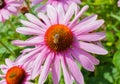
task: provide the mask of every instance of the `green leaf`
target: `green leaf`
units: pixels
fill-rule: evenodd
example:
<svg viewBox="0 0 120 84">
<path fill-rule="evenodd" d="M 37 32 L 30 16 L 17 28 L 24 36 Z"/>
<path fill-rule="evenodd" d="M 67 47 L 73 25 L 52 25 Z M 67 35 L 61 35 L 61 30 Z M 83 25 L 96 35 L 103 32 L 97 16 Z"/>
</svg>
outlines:
<svg viewBox="0 0 120 84">
<path fill-rule="evenodd" d="M 114 42 L 115 40 L 114 36 L 112 32 L 106 32 L 106 37 L 109 42 Z"/>
<path fill-rule="evenodd" d="M 114 54 L 113 61 L 113 62 L 117 69 L 120 71 L 120 51 L 118 51 Z"/>
<path fill-rule="evenodd" d="M 113 1 L 111 0 L 95 0 L 94 5 L 98 5 L 107 4 L 112 4 Z"/>
</svg>

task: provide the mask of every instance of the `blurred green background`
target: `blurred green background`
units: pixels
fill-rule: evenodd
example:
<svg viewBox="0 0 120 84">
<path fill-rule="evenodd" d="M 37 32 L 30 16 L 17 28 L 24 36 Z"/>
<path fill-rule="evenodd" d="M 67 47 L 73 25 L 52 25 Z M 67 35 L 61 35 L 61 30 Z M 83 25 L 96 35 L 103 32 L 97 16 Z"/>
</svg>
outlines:
<svg viewBox="0 0 120 84">
<path fill-rule="evenodd" d="M 94 55 L 100 60 L 100 64 L 96 66 L 96 68 L 94 72 L 90 72 L 85 70 L 86 69 L 82 69 L 82 71 L 85 81 L 86 84 L 120 84 L 120 9 L 117 5 L 117 1 L 119 0 L 82 0 L 82 4 L 79 6 L 82 7 L 85 5 L 89 5 L 89 9 L 88 10 L 83 16 L 89 16 L 92 14 L 97 14 L 98 16 L 98 18 L 106 20 L 105 21 L 104 25 L 97 31 L 105 31 L 106 33 L 106 40 L 105 38 L 102 42 L 104 46 L 109 52 L 106 56 Z M 20 55 L 20 51 L 24 48 L 20 47 L 18 47 L 11 44 L 11 41 L 17 39 L 23 39 L 29 38 L 25 36 L 14 32 L 16 28 L 21 26 L 20 19 L 26 19 L 23 14 L 21 14 L 17 16 L 12 16 L 9 21 L 7 21 L 4 23 L 0 23 L 0 41 L 2 41 L 10 50 L 13 54 L 12 54 L 5 48 L 0 44 L 0 62 L 1 64 L 4 63 L 4 59 L 7 58 L 14 59 L 18 56 Z M 52 84 L 51 74 L 50 73 L 45 83 L 46 84 Z M 64 79 L 62 75 L 61 77 L 60 84 L 64 84 Z M 36 79 L 37 81 L 37 78 Z"/>
</svg>

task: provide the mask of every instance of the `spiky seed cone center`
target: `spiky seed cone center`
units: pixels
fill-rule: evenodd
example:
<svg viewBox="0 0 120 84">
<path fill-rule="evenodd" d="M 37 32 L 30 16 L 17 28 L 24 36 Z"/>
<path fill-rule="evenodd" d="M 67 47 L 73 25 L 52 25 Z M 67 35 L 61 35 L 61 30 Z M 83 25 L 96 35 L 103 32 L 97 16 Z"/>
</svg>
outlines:
<svg viewBox="0 0 120 84">
<path fill-rule="evenodd" d="M 24 80 L 26 74 L 24 70 L 24 69 L 21 68 L 17 66 L 15 66 L 11 68 L 7 71 L 6 78 L 7 84 L 22 84 L 22 83 Z"/>
<path fill-rule="evenodd" d="M 45 39 L 44 37 L 45 41 L 45 42 L 49 49 L 55 52 L 60 52 L 66 50 L 68 48 L 69 48 L 73 41 L 73 35 L 70 29 L 70 28 L 67 27 L 67 26 L 60 24 L 54 24 L 56 25 L 51 25 L 53 26 L 49 27 L 45 34 Z"/>
</svg>

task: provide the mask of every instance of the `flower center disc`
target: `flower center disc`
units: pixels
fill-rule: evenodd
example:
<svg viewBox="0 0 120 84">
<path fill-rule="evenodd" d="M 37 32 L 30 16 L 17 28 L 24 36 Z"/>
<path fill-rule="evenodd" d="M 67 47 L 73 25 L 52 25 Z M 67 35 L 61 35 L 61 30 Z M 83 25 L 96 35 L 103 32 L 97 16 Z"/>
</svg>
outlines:
<svg viewBox="0 0 120 84">
<path fill-rule="evenodd" d="M 17 66 L 11 68 L 7 71 L 6 78 L 7 84 L 22 84 L 23 81 L 25 77 L 25 71 L 21 68 Z"/>
<path fill-rule="evenodd" d="M 59 52 L 66 50 L 68 48 L 69 48 L 73 41 L 73 35 L 71 31 L 67 26 L 60 24 L 55 24 L 57 25 L 53 25 L 46 31 L 45 36 L 45 42 L 46 44 L 52 51 Z"/>
<path fill-rule="evenodd" d="M 5 1 L 4 0 L 0 0 L 0 9 L 2 9 L 5 5 Z"/>
</svg>

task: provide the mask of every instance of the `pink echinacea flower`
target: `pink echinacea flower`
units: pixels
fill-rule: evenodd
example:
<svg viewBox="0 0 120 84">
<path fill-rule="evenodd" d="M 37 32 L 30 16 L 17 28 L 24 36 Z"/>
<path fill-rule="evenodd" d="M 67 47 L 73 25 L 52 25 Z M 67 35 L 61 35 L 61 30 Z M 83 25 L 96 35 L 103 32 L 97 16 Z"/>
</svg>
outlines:
<svg viewBox="0 0 120 84">
<path fill-rule="evenodd" d="M 18 7 L 20 7 L 20 2 L 19 2 L 15 0 L 0 0 L 0 22 L 4 22 L 5 20 L 9 19 L 10 15 L 13 14 L 17 14 Z"/>
<path fill-rule="evenodd" d="M 30 67 L 29 69 L 26 65 L 20 64 L 19 64 L 16 62 L 14 62 L 8 59 L 5 59 L 5 61 L 6 65 L 0 65 L 0 68 L 2 72 L 2 74 L 0 74 L 0 78 L 2 78 L 2 81 L 1 79 L 0 84 L 32 84 L 34 83 L 30 82 L 30 71 L 31 73 Z"/>
<path fill-rule="evenodd" d="M 59 67 L 62 67 L 64 77 L 65 81 L 65 84 L 72 84 L 74 79 L 75 80 L 77 84 L 84 84 L 84 79 L 80 70 L 76 63 L 76 61 L 80 63 L 86 70 L 90 71 L 94 71 L 95 67 L 93 66 L 99 64 L 99 60 L 90 54 L 88 53 L 100 54 L 98 55 L 103 55 L 107 54 L 107 51 L 101 46 L 97 45 L 98 42 L 104 38 L 105 38 L 105 33 L 103 32 L 92 32 L 95 30 L 99 28 L 104 22 L 105 21 L 101 19 L 99 20 L 95 20 L 97 19 L 97 15 L 93 15 L 85 18 L 83 20 L 79 20 L 79 19 L 84 12 L 88 9 L 88 6 L 84 6 L 74 17 L 77 6 L 77 4 L 73 3 L 69 6 L 67 11 L 64 11 L 64 10 L 63 6 L 59 5 L 58 4 L 58 8 L 53 7 L 55 6 L 49 5 L 47 7 L 47 11 L 48 12 L 44 13 L 39 12 L 38 15 L 39 18 L 29 13 L 25 14 L 27 18 L 30 21 L 21 20 L 21 23 L 26 26 L 17 28 L 17 32 L 27 35 L 32 35 L 34 36 L 25 41 L 17 40 L 13 41 L 13 44 L 20 46 L 26 47 L 27 46 L 35 46 L 35 48 L 28 49 L 24 50 L 24 54 L 20 57 L 19 57 L 18 61 L 24 63 L 33 61 L 33 65 L 32 76 L 33 79 L 40 74 L 39 81 L 38 79 L 38 84 L 43 84 L 45 81 L 50 71 L 52 72 L 53 83 L 55 84 L 59 84 L 61 68 Z"/>
</svg>

